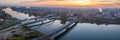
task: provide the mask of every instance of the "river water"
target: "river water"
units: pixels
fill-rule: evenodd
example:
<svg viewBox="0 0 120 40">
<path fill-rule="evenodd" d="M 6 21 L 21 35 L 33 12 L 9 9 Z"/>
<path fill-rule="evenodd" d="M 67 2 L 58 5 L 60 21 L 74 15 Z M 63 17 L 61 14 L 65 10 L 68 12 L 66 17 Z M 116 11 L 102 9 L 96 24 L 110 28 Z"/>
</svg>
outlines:
<svg viewBox="0 0 120 40">
<path fill-rule="evenodd" d="M 34 16 L 30 16 L 27 14 L 26 14 L 19 12 L 15 11 L 10 8 L 7 8 L 3 9 L 4 11 L 13 17 L 21 20 L 27 19 L 34 18 Z"/>
<path fill-rule="evenodd" d="M 59 37 L 58 36 L 58 40 L 120 40 L 120 25 L 115 25 L 111 24 L 107 25 L 103 24 L 100 25 L 88 23 L 78 23 L 78 24 L 74 26 L 71 30 L 65 33 Z M 64 24 L 59 23 L 62 21 L 58 20 L 56 20 L 42 25 L 38 25 L 33 27 L 32 28 L 43 33 L 47 35 L 48 34 L 53 31 L 57 28 L 63 25 Z M 34 16 L 30 17 L 27 15 L 29 14 L 19 13 L 15 11 L 10 11 L 10 8 L 9 11 L 5 11 L 10 14 L 14 17 L 21 19 L 25 19 L 34 18 Z M 39 22 L 37 23 L 32 24 L 32 25 L 41 23 Z M 45 22 L 49 21 L 51 20 L 47 20 Z M 16 12 L 15 14 L 13 13 Z"/>
<path fill-rule="evenodd" d="M 59 40 L 120 40 L 120 25 L 99 25 L 87 23 L 81 23 L 83 24 L 80 23 L 76 25 L 72 30 L 68 32 L 64 35 L 59 38 Z"/>
</svg>

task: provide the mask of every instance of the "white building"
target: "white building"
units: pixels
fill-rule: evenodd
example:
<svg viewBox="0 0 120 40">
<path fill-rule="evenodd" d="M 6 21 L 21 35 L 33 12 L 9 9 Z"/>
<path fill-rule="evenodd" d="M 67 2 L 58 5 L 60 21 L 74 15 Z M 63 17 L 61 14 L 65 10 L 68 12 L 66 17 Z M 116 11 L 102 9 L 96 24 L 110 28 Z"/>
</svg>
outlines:
<svg viewBox="0 0 120 40">
<path fill-rule="evenodd" d="M 4 19 L 0 18 L 0 24 L 3 24 Z"/>
<path fill-rule="evenodd" d="M 0 17 L 0 22 L 5 20 L 1 18 Z"/>
<path fill-rule="evenodd" d="M 120 13 L 116 13 L 118 14 L 113 14 L 118 18 L 120 18 Z"/>
</svg>

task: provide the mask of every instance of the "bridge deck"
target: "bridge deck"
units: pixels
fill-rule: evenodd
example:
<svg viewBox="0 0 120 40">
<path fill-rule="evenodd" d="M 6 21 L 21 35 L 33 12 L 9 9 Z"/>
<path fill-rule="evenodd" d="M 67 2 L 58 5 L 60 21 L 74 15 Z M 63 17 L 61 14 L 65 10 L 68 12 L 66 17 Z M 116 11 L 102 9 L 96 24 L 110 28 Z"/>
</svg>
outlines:
<svg viewBox="0 0 120 40">
<path fill-rule="evenodd" d="M 45 40 L 56 35 L 58 33 L 67 28 L 72 24 L 78 21 L 75 19 L 73 20 L 72 20 L 68 23 L 62 26 L 54 31 L 48 35 L 41 37 L 40 37 L 33 40 L 41 40 L 39 39 L 44 40 Z"/>
</svg>

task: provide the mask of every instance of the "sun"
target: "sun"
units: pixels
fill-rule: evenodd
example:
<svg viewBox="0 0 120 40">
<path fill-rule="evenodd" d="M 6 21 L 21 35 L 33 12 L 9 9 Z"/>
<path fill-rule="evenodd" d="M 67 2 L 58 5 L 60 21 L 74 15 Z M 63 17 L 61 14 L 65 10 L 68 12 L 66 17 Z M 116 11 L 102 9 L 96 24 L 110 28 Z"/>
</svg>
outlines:
<svg viewBox="0 0 120 40">
<path fill-rule="evenodd" d="M 87 4 L 91 4 L 92 3 L 88 0 L 78 0 L 77 3 L 87 5 Z"/>
</svg>

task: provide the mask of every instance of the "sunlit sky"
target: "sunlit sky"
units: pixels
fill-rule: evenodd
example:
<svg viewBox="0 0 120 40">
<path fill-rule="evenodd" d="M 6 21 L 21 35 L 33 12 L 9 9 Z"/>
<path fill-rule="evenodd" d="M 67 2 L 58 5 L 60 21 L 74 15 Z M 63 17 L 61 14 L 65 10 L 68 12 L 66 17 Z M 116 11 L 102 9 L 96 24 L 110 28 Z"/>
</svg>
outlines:
<svg viewBox="0 0 120 40">
<path fill-rule="evenodd" d="M 96 7 L 100 7 L 109 6 L 120 7 L 120 0 L 0 0 L 0 5 L 8 5 L 21 6 L 83 6 Z"/>
</svg>

